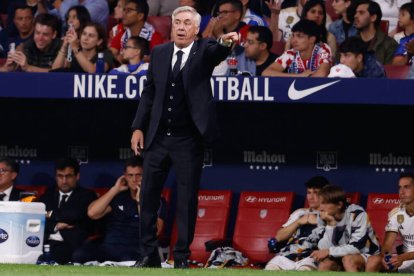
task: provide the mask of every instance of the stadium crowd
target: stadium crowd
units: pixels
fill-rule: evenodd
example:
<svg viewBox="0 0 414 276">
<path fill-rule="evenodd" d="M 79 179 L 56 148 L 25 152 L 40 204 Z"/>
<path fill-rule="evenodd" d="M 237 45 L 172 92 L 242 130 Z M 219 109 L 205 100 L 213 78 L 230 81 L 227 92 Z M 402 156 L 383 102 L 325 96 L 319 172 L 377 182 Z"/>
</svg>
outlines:
<svg viewBox="0 0 414 276">
<path fill-rule="evenodd" d="M 385 78 L 389 70 L 401 78 L 413 78 L 414 69 L 407 75 L 414 51 L 414 3 L 409 0 L 376 1 L 368 0 L 285 0 L 254 1 L 244 0 L 223 0 L 207 1 L 191 0 L 169 1 L 123 0 L 60 0 L 56 1 L 42 0 L 2 0 L 0 27 L 0 72 L 20 71 L 29 72 L 79 72 L 96 73 L 96 64 L 99 54 L 103 55 L 104 65 L 103 72 L 111 74 L 132 74 L 145 75 L 148 68 L 149 55 L 155 46 L 170 41 L 171 14 L 175 7 L 187 5 L 194 7 L 202 16 L 198 37 L 218 39 L 225 33 L 236 31 L 241 35 L 240 43 L 234 47 L 227 59 L 216 66 L 213 75 L 220 76 L 236 75 L 259 76 L 288 76 L 293 73 L 296 77 L 356 77 Z"/>
</svg>

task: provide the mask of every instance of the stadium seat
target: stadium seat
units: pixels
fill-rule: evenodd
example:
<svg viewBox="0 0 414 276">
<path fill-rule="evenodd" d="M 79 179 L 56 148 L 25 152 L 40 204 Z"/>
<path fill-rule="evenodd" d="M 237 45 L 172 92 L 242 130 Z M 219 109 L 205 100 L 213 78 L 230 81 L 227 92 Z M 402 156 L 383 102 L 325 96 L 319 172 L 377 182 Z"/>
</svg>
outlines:
<svg viewBox="0 0 414 276">
<path fill-rule="evenodd" d="M 158 33 L 163 37 L 164 41 L 168 41 L 170 40 L 171 26 L 171 17 L 169 16 L 148 16 L 147 21 L 149 23 L 153 26 Z"/>
<path fill-rule="evenodd" d="M 190 247 L 191 253 L 190 260 L 204 264 L 208 259 L 211 253 L 206 251 L 205 246 L 205 242 L 212 240 L 224 240 L 226 236 L 229 217 L 232 194 L 231 190 L 200 190 L 198 196 L 198 210 L 195 229 L 194 239 Z M 171 255 L 178 236 L 176 224 L 174 221 L 171 239 Z"/>
<path fill-rule="evenodd" d="M 381 20 L 380 25 L 381 32 L 382 31 L 386 34 L 388 34 L 389 30 L 389 21 L 387 20 Z"/>
<path fill-rule="evenodd" d="M 388 213 L 395 207 L 400 203 L 399 194 L 389 194 L 373 193 L 369 193 L 368 195 L 366 211 L 370 219 L 372 225 L 378 238 L 380 243 L 382 244 L 384 238 L 385 232 L 385 228 L 388 218 Z"/>
<path fill-rule="evenodd" d="M 406 79 L 411 66 L 409 65 L 384 65 L 384 67 L 386 74 L 387 78 L 392 79 Z"/>
<path fill-rule="evenodd" d="M 249 260 L 249 264 L 260 264 L 268 262 L 272 258 L 274 254 L 269 253 L 267 245 L 268 239 L 275 236 L 276 232 L 288 218 L 291 212 L 294 196 L 294 192 L 242 192 L 239 201 L 235 226 L 233 237 L 233 247 L 237 250 L 241 251 Z"/>
<path fill-rule="evenodd" d="M 360 200 L 361 196 L 359 192 L 350 192 L 346 194 L 346 198 L 348 203 L 351 204 L 360 204 Z M 309 206 L 307 199 L 305 199 L 305 201 L 304 208 L 308 208 Z"/>
<path fill-rule="evenodd" d="M 285 46 L 286 42 L 284 41 L 273 41 L 272 46 L 270 50 L 273 53 L 279 56 L 285 51 Z"/>
<path fill-rule="evenodd" d="M 37 198 L 38 198 L 46 192 L 47 188 L 47 186 L 45 185 L 15 185 L 15 187 L 24 191 L 31 192 L 35 192 L 36 199 Z"/>
<path fill-rule="evenodd" d="M 92 190 L 96 193 L 98 197 L 99 197 L 105 194 L 111 187 L 94 187 L 90 188 Z"/>
</svg>

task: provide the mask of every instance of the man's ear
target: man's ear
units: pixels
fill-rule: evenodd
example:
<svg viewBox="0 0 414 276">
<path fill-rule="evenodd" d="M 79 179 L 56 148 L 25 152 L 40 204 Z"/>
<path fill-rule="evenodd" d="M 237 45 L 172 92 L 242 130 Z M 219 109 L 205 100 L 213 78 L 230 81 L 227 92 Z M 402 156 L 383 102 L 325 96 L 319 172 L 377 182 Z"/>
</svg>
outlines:
<svg viewBox="0 0 414 276">
<path fill-rule="evenodd" d="M 57 35 L 57 31 L 54 31 L 53 34 L 53 39 L 55 39 Z"/>
<path fill-rule="evenodd" d="M 363 62 L 363 55 L 362 54 L 358 54 L 357 53 L 356 58 L 358 62 L 359 63 Z"/>
</svg>

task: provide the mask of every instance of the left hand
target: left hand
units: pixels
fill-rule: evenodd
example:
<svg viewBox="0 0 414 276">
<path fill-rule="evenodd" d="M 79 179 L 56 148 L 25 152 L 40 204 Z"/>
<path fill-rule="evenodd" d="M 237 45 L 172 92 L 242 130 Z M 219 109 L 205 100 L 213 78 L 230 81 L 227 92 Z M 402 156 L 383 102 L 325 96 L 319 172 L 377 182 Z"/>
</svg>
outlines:
<svg viewBox="0 0 414 276">
<path fill-rule="evenodd" d="M 229 32 L 231 33 L 224 34 L 221 36 L 221 40 L 222 38 L 223 42 L 227 42 L 231 41 L 231 42 L 233 45 L 238 42 L 239 42 L 240 38 L 239 39 L 239 34 L 236 32 Z"/>
<path fill-rule="evenodd" d="M 409 41 L 409 42 L 405 44 L 406 49 L 408 54 L 413 55 L 414 55 L 414 40 L 413 40 Z"/>
<path fill-rule="evenodd" d="M 320 262 L 327 258 L 329 255 L 329 249 L 324 249 L 322 250 L 316 250 L 312 252 L 310 256 L 318 262 Z"/>
<path fill-rule="evenodd" d="M 26 71 L 28 65 L 27 60 L 27 59 L 24 53 L 20 51 L 16 51 L 13 53 L 9 55 L 10 59 L 20 66 L 22 69 L 22 70 Z"/>
</svg>

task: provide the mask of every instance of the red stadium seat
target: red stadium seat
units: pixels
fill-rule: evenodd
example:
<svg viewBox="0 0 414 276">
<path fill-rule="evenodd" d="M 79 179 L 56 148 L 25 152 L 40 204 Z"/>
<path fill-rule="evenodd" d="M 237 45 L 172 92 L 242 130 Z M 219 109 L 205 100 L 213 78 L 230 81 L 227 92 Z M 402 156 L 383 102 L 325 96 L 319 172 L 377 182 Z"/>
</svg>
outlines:
<svg viewBox="0 0 414 276">
<path fill-rule="evenodd" d="M 94 187 L 89 189 L 93 190 L 96 193 L 98 197 L 99 197 L 105 194 L 111 187 Z"/>
<path fill-rule="evenodd" d="M 164 41 L 168 41 L 170 40 L 171 26 L 171 17 L 169 16 L 148 16 L 147 21 L 149 23 L 153 26 L 158 33 L 163 37 Z"/>
<path fill-rule="evenodd" d="M 164 228 L 161 232 L 160 236 L 158 238 L 160 245 L 163 248 L 167 248 L 169 244 L 170 239 L 167 233 L 166 227 L 166 223 L 164 223 Z M 162 198 L 163 196 L 166 202 L 166 207 L 167 217 L 170 212 L 171 202 L 171 189 L 169 188 L 164 188 L 162 191 Z"/>
<path fill-rule="evenodd" d="M 348 203 L 351 204 L 360 204 L 360 198 L 361 196 L 359 192 L 350 192 L 346 194 L 346 198 Z M 305 201 L 304 208 L 308 208 L 309 206 L 307 199 L 305 199 Z"/>
<path fill-rule="evenodd" d="M 205 246 L 205 242 L 212 240 L 224 240 L 226 237 L 227 227 L 229 218 L 232 192 L 228 190 L 200 190 L 198 196 L 198 210 L 195 230 L 194 239 L 190 247 L 191 253 L 190 260 L 205 263 L 208 259 L 211 253 L 206 251 Z M 171 240 L 171 250 L 173 250 L 175 242 L 177 241 L 177 228 L 175 223 L 174 223 Z"/>
<path fill-rule="evenodd" d="M 382 244 L 384 238 L 385 232 L 385 228 L 388 218 L 388 213 L 400 203 L 400 199 L 398 194 L 389 194 L 373 193 L 369 193 L 368 195 L 366 211 L 370 219 L 372 226 L 375 231 L 380 243 Z"/>
<path fill-rule="evenodd" d="M 45 185 L 15 185 L 15 187 L 24 191 L 30 192 L 34 192 L 36 193 L 36 197 L 38 198 L 46 192 L 47 188 L 47 186 Z"/>
<path fill-rule="evenodd" d="M 271 47 L 270 51 L 275 54 L 279 56 L 285 51 L 285 47 L 286 43 L 285 41 L 273 41 L 272 47 Z"/>
<path fill-rule="evenodd" d="M 386 34 L 388 34 L 389 30 L 389 21 L 387 20 L 381 20 L 380 25 L 381 32 L 382 31 Z"/>
<path fill-rule="evenodd" d="M 237 215 L 233 237 L 233 247 L 237 250 L 241 251 L 249 260 L 250 264 L 264 263 L 269 261 L 274 256 L 269 251 L 267 245 L 268 239 L 274 236 L 276 232 L 287 220 L 291 212 L 294 196 L 294 192 L 242 192 L 240 196 Z"/>
<path fill-rule="evenodd" d="M 335 12 L 332 6 L 332 2 L 335 0 L 326 0 L 325 5 L 327 14 L 331 17 L 332 21 L 332 22 L 338 19 L 339 17 Z"/>
<path fill-rule="evenodd" d="M 409 65 L 384 65 L 384 67 L 386 74 L 387 78 L 392 79 L 406 79 L 411 66 Z"/>
</svg>

